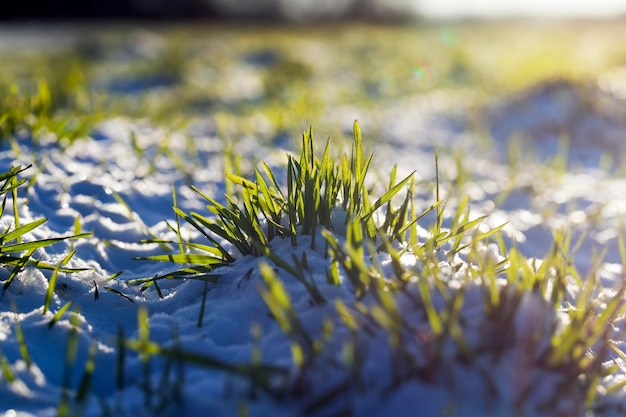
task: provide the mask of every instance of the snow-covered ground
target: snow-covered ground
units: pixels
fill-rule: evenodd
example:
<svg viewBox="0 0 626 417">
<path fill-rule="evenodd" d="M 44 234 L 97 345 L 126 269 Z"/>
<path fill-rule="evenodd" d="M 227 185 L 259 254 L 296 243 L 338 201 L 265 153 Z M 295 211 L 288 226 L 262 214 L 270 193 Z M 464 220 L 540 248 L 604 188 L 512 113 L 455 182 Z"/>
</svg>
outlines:
<svg viewBox="0 0 626 417">
<path fill-rule="evenodd" d="M 50 274 L 29 267 L 0 297 L 0 351 L 16 380 L 10 383 L 0 371 L 0 412 L 6 416 L 56 416 L 67 396 L 72 415 L 270 416 L 584 416 L 584 405 L 578 397 L 553 398 L 567 381 L 562 374 L 528 366 L 542 340 L 526 345 L 529 335 L 546 337 L 559 320 L 549 303 L 535 293 L 527 293 L 520 303 L 507 338 L 513 345 L 499 358 L 481 354 L 473 363 L 463 363 L 452 343 L 443 346 L 435 364 L 423 349 L 428 323 L 421 310 L 413 309 L 409 297 L 397 299 L 403 320 L 415 330 L 414 339 L 403 341 L 432 375 L 425 377 L 403 376 L 409 365 L 393 355 L 388 333 L 374 330 L 355 333 L 339 319 L 335 302 L 314 306 L 304 286 L 282 271 L 278 274 L 305 329 L 316 339 L 324 337 L 329 321 L 335 326 L 318 361 L 297 381 L 291 381 L 294 392 L 273 395 L 254 387 L 249 378 L 209 365 L 211 359 L 239 366 L 258 361 L 282 369 L 271 383 L 280 387 L 280 378 L 295 378 L 290 341 L 274 319 L 261 295 L 264 287 L 259 264 L 268 260 L 248 256 L 214 271 L 218 281 L 207 286 L 201 281 L 161 281 L 162 299 L 153 287 L 143 292 L 124 283 L 130 279 L 152 277 L 174 270 L 174 265 L 133 259 L 163 253 L 159 245 L 139 243 L 152 237 L 176 240 L 164 220 L 174 224 L 172 186 L 182 210 L 204 210 L 199 197 L 189 188 L 191 184 L 220 200 L 224 192 L 224 142 L 213 123 L 200 120 L 185 133 L 169 135 L 147 122 L 132 122 L 121 118 L 102 122 L 92 136 L 61 148 L 55 141 L 19 142 L 19 153 L 4 141 L 0 149 L 0 167 L 4 172 L 12 165 L 35 165 L 23 174 L 35 181 L 20 192 L 19 211 L 23 223 L 44 217 L 50 220 L 31 234 L 38 239 L 72 234 L 77 217 L 83 231 L 94 232 L 92 237 L 71 242 L 76 253 L 67 266 L 90 271 L 59 275 L 50 312 L 42 313 Z M 439 149 L 443 196 L 451 199 L 445 224 L 449 223 L 456 197 L 461 193 L 470 194 L 473 215 L 489 214 L 485 223 L 493 228 L 509 221 L 502 234 L 528 257 L 543 257 L 551 248 L 553 232 L 565 226 L 573 230 L 574 240 L 585 234 L 574 261 L 583 275 L 592 268 L 593 254 L 607 248 L 599 274 L 608 291 L 623 279 L 618 239 L 626 207 L 623 196 L 626 179 L 616 167 L 625 159 L 623 99 L 608 89 L 560 82 L 544 84 L 504 101 L 490 103 L 483 112 L 492 141 L 468 129 L 461 117 L 464 103 L 445 94 L 404 99 L 388 109 L 377 142 L 367 141 L 366 150 L 374 153 L 374 170 L 386 175 L 390 166 L 397 162 L 399 173 L 418 172 L 417 206 L 424 208 L 434 202 L 434 148 Z M 288 240 L 274 239 L 271 247 L 284 259 L 300 258 L 305 251 L 309 271 L 326 300 L 340 300 L 351 310 L 358 303 L 347 281 L 338 286 L 326 284 L 327 261 L 322 244 L 312 251 L 306 236 L 294 248 Z M 120 355 L 119 337 L 140 338 L 137 320 L 147 308 L 150 341 L 197 355 L 200 363 L 169 361 L 157 355 L 150 358 L 149 368 L 133 351 Z M 485 335 L 484 291 L 477 286 L 467 286 L 462 311 L 467 344 L 498 343 L 496 335 Z M 626 377 L 626 372 L 617 372 L 604 380 L 598 390 L 596 416 L 620 415 L 626 407 L 626 391 L 607 394 L 603 387 Z M 254 141 L 252 136 L 236 148 L 242 155 L 264 159 L 280 170 L 287 163 L 282 151 Z M 92 349 L 95 354 L 95 366 L 87 397 L 80 404 L 66 387 L 78 388 Z M 40 250 L 41 259 L 55 265 L 71 250 L 69 241 Z M 334 116 L 349 127 L 359 117 L 367 137 L 368 116 L 346 108 Z M 16 327 L 19 322 L 33 364 L 29 368 L 24 361 Z M 572 137 L 563 153 L 568 168 L 559 172 L 559 136 Z M 67 313 L 51 329 L 48 324 L 54 313 L 69 301 L 74 314 Z M 77 357 L 66 367 L 67 348 L 73 333 L 77 333 Z M 448 286 L 453 293 L 464 271 L 449 271 Z M 8 203 L 0 225 L 4 230 L 12 223 L 11 208 Z M 406 268 L 418 268 L 414 256 L 401 258 Z M 387 255 L 378 256 L 383 269 L 391 266 Z M 469 173 L 465 183 L 455 182 L 463 169 Z M 354 341 L 357 358 L 350 359 L 349 344 Z M 10 269 L 1 269 L 0 282 L 7 279 Z M 359 301 L 367 308 L 375 302 L 367 297 Z M 490 246 L 494 259 L 500 260 L 496 246 Z M 359 363 L 353 367 L 338 366 L 351 360 Z M 345 375 L 354 368 L 360 376 Z M 513 160 L 506 155 L 513 148 Z M 192 139 L 195 151 L 189 154 Z"/>
</svg>

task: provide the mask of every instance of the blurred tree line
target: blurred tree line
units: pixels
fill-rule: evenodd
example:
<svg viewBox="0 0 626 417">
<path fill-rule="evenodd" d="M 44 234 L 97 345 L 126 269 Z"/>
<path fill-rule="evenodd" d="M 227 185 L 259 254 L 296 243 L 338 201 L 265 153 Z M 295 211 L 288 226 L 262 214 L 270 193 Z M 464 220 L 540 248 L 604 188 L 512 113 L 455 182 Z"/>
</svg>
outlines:
<svg viewBox="0 0 626 417">
<path fill-rule="evenodd" d="M 404 19 L 415 14 L 415 5 L 417 0 L 8 0 L 0 9 L 0 18 L 4 20 L 47 19 L 103 19 L 120 18 L 143 19 L 241 19 L 279 21 L 307 21 L 359 19 L 376 20 L 393 20 Z"/>
</svg>

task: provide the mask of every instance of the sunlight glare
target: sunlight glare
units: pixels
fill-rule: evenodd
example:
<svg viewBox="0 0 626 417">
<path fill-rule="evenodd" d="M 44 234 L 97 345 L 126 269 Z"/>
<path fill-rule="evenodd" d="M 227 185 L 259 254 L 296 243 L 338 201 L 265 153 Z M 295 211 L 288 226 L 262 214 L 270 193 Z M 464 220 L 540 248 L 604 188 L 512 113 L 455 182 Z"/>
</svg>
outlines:
<svg viewBox="0 0 626 417">
<path fill-rule="evenodd" d="M 515 16 L 550 17 L 608 17 L 617 15 L 621 13 L 626 13 L 626 0 L 599 0 L 592 2 L 581 0 L 553 0 L 549 2 L 542 0 L 511 1 L 475 0 L 471 2 L 456 0 L 413 0 L 416 8 L 429 17 L 446 17 L 476 16 L 487 17 Z"/>
</svg>

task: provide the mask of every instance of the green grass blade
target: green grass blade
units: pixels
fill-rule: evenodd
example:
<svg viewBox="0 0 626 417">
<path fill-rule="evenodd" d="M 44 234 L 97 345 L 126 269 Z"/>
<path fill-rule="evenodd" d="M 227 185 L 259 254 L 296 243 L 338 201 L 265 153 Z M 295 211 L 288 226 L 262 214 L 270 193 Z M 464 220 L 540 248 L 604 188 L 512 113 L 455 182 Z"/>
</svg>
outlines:
<svg viewBox="0 0 626 417">
<path fill-rule="evenodd" d="M 14 328 L 15 328 L 16 339 L 18 343 L 20 352 L 23 360 L 29 369 L 32 365 L 32 360 L 27 347 L 25 339 L 24 334 L 15 304 L 13 304 L 13 311 L 16 317 Z"/>
<path fill-rule="evenodd" d="M 92 384 L 93 376 L 95 369 L 95 360 L 97 352 L 97 342 L 92 342 L 89 347 L 87 360 L 85 364 L 85 369 L 78 386 L 75 401 L 78 404 L 83 403 L 86 399 L 89 392 Z"/>
<path fill-rule="evenodd" d="M 361 176 L 362 170 L 363 151 L 362 148 L 362 136 L 360 126 L 356 119 L 353 124 L 354 143 L 353 146 L 353 164 L 352 169 L 356 176 Z"/>
<path fill-rule="evenodd" d="M 0 369 L 2 377 L 8 384 L 10 384 L 17 380 L 17 379 L 12 369 L 5 356 L 0 351 Z"/>
<path fill-rule="evenodd" d="M 48 288 L 46 294 L 44 304 L 43 314 L 45 315 L 49 308 L 52 298 L 56 284 L 57 276 L 58 278 L 59 269 L 68 262 L 74 255 L 76 251 L 72 251 L 67 255 L 65 256 L 63 260 L 59 263 L 53 272 L 48 284 Z"/>
<path fill-rule="evenodd" d="M 110 292 L 119 296 L 126 299 L 127 300 L 132 303 L 133 301 L 133 299 L 127 295 L 116 289 L 106 286 L 104 287 L 103 287 L 106 291 Z"/>
<path fill-rule="evenodd" d="M 61 386 L 62 392 L 60 402 L 58 408 L 58 417 L 65 417 L 70 415 L 70 403 L 71 381 L 72 370 L 75 363 L 78 349 L 78 330 L 79 322 L 77 313 L 71 315 L 71 329 L 69 333 L 65 356 L 65 362 Z"/>
<path fill-rule="evenodd" d="M 218 265 L 222 265 L 224 262 L 220 256 L 219 258 L 212 255 L 194 254 L 184 254 L 172 254 L 154 255 L 140 258 L 136 258 L 138 259 L 165 262 L 169 262 L 187 264 Z"/>
<path fill-rule="evenodd" d="M 32 222 L 17 228 L 11 232 L 7 233 L 0 237 L 0 244 L 21 238 L 21 236 L 33 230 L 43 224 L 49 219 L 44 218 Z"/>
<path fill-rule="evenodd" d="M 389 190 L 374 203 L 368 212 L 364 214 L 361 218 L 365 221 L 371 217 L 376 210 L 391 200 L 413 177 L 415 171 L 404 179 Z"/>
<path fill-rule="evenodd" d="M 48 323 L 48 327 L 51 328 L 57 323 L 69 308 L 73 302 L 69 301 L 63 305 L 54 315 L 50 321 Z"/>
<path fill-rule="evenodd" d="M 206 301 L 208 292 L 208 283 L 209 282 L 205 281 L 203 293 L 203 296 L 199 313 L 197 323 L 197 328 L 201 328 L 203 324 L 204 314 L 206 305 Z"/>
<path fill-rule="evenodd" d="M 91 236 L 91 233 L 82 233 L 84 234 L 66 236 L 64 237 L 44 239 L 30 242 L 20 243 L 9 245 L 5 245 L 0 247 L 0 253 L 14 253 L 18 252 L 35 250 L 41 248 L 46 247 L 59 242 L 70 239 L 78 239 Z"/>
<path fill-rule="evenodd" d="M 12 187 L 11 191 L 12 195 L 13 210 L 14 218 L 14 225 L 16 229 L 20 229 L 20 221 L 17 203 L 18 198 L 17 189 L 20 185 L 16 179 L 16 177 L 11 178 Z M 18 236 L 16 241 L 20 242 L 22 239 Z"/>
<path fill-rule="evenodd" d="M 31 249 L 25 254 L 16 262 L 15 261 L 14 266 L 11 272 L 4 285 L 3 290 L 6 291 L 21 270 L 29 261 L 34 252 L 34 249 Z"/>
</svg>

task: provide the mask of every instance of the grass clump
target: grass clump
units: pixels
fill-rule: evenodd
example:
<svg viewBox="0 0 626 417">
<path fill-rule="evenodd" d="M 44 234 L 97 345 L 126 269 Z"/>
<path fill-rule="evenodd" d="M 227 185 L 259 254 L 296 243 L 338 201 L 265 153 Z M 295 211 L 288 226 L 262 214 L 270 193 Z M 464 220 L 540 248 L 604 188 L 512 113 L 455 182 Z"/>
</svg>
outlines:
<svg viewBox="0 0 626 417">
<path fill-rule="evenodd" d="M 17 166 L 4 173 L 0 173 L 0 180 L 2 184 L 0 188 L 0 196 L 2 200 L 0 207 L 0 220 L 4 216 L 8 197 L 12 196 L 13 214 L 12 224 L 0 233 L 0 265 L 11 267 L 11 271 L 3 286 L 3 291 L 6 291 L 22 269 L 29 264 L 42 269 L 55 270 L 55 275 L 59 272 L 74 272 L 79 270 L 53 266 L 40 260 L 34 259 L 35 252 L 39 249 L 65 240 L 82 238 L 91 235 L 87 233 L 82 233 L 69 236 L 36 240 L 24 242 L 22 237 L 47 222 L 46 218 L 39 219 L 22 225 L 19 216 L 17 203 L 19 187 L 26 183 L 27 179 L 19 179 L 18 175 L 30 167 Z"/>
<path fill-rule="evenodd" d="M 304 133 L 300 157 L 287 156 L 285 188 L 267 163 L 249 179 L 239 175 L 227 175 L 240 192 L 226 195 L 224 205 L 197 189 L 212 217 L 195 212 L 186 213 L 175 205 L 177 242 L 166 242 L 179 249 L 177 253 L 155 255 L 147 259 L 184 264 L 182 268 L 162 276 L 133 281 L 148 287 L 161 279 L 201 279 L 207 282 L 218 282 L 221 276 L 213 272 L 216 267 L 231 264 L 246 255 L 266 258 L 260 264 L 260 295 L 290 344 L 296 374 L 277 386 L 264 380 L 263 389 L 277 398 L 301 398 L 307 392 L 302 412 L 329 410 L 343 396 L 365 388 L 364 362 L 376 360 L 365 346 L 378 337 L 386 337 L 392 376 L 382 390 L 390 394 L 405 383 L 439 384 L 443 378 L 455 378 L 455 367 L 477 374 L 491 397 L 523 407 L 529 404 L 537 410 L 546 409 L 565 398 L 573 411 L 593 410 L 602 380 L 620 367 L 606 364 L 612 356 L 625 357 L 615 342 L 614 324 L 626 315 L 623 284 L 610 292 L 601 292 L 597 279 L 600 257 L 586 278 L 574 267 L 573 258 L 576 248 L 567 232 L 556 232 L 552 249 L 541 261 L 526 259 L 516 247 L 507 248 L 499 232 L 505 225 L 488 230 L 478 229 L 485 217 L 471 218 L 469 198 L 460 198 L 447 229 L 443 225 L 445 202 L 438 199 L 439 177 L 435 189 L 437 201 L 420 214 L 414 209 L 412 174 L 397 182 L 395 167 L 384 195 L 372 201 L 365 179 L 373 156 L 364 157 L 359 124 L 355 123 L 352 153 L 337 160 L 331 157 L 329 141 L 320 158 L 315 156 L 312 130 Z M 327 261 L 324 272 L 329 285 L 349 285 L 353 297 L 330 300 L 313 276 L 306 254 L 283 260 L 273 243 L 274 239 L 288 240 L 294 248 L 305 243 L 309 249 L 322 253 Z M 288 273 L 304 286 L 311 304 L 330 312 L 317 335 L 303 323 L 279 270 Z M 517 361 L 530 371 L 513 392 L 501 388 L 495 371 L 483 369 L 481 364 L 492 364 L 495 370 L 501 361 Z M 317 381 L 320 369 L 336 369 L 338 362 L 337 349 L 342 352 L 341 377 L 326 387 L 305 388 Z M 130 343 L 132 349 L 170 357 L 176 352 L 150 344 Z M 187 222 L 206 242 L 189 242 L 182 239 L 180 220 Z M 418 228 L 418 222 L 431 212 L 436 218 L 429 230 Z M 554 392 L 541 392 L 539 380 L 553 380 Z M 218 362 L 204 365 L 233 373 L 228 365 Z M 189 357 L 179 352 L 175 355 L 182 360 L 199 363 L 206 359 Z M 263 368 L 244 368 L 258 377 Z M 406 196 L 394 200 L 404 188 Z M 349 405 L 341 410 L 353 414 Z M 246 279 L 255 273 L 249 270 Z M 407 256 L 414 260 L 409 266 Z"/>
<path fill-rule="evenodd" d="M 29 240 L 29 234 L 46 223 L 48 219 L 43 218 L 24 224 L 20 218 L 18 207 L 18 190 L 29 180 L 19 175 L 31 167 L 12 166 L 8 171 L 0 173 L 0 219 L 3 223 L 3 228 L 0 232 L 0 267 L 4 267 L 10 270 L 3 284 L 0 294 L 0 300 L 4 297 L 5 293 L 18 278 L 19 274 L 27 267 L 33 267 L 43 270 L 52 271 L 48 284 L 48 288 L 43 305 L 43 315 L 51 310 L 51 301 L 55 290 L 56 280 L 59 273 L 70 273 L 88 270 L 84 268 L 69 268 L 65 266 L 76 252 L 72 249 L 57 266 L 38 260 L 36 256 L 37 251 L 48 246 L 64 241 L 83 238 L 91 235 L 91 233 L 77 233 L 72 235 L 52 238 Z M 72 331 L 70 335 L 66 360 L 66 371 L 63 380 L 63 394 L 58 408 L 59 416 L 69 415 L 68 410 L 69 398 L 66 397 L 70 383 L 70 371 L 76 358 L 76 330 L 75 315 L 72 315 Z M 19 318 L 16 318 L 14 325 L 16 339 L 22 359 L 28 368 L 32 367 L 34 363 L 29 352 L 25 335 Z M 90 359 L 79 391 L 78 402 L 82 401 L 89 390 L 91 373 L 96 352 L 95 345 L 90 350 Z M 0 352 L 0 377 L 9 384 L 15 383 L 18 379 L 6 357 Z M 71 300 L 59 308 L 48 323 L 51 329 L 71 305 Z M 7 214 L 7 201 L 11 201 L 12 214 Z M 13 312 L 18 316 L 18 309 L 13 301 Z M 6 216 L 11 219 L 5 222 Z"/>
<path fill-rule="evenodd" d="M 68 58 L 69 63 L 65 64 L 55 72 L 51 74 L 41 73 L 26 82 L 13 82 L 9 83 L 0 81 L 0 87 L 3 97 L 0 101 L 0 139 L 22 139 L 26 137 L 37 140 L 44 134 L 54 134 L 57 140 L 74 140 L 85 136 L 90 133 L 94 125 L 102 118 L 102 113 L 94 110 L 95 94 L 89 90 L 81 63 Z"/>
<path fill-rule="evenodd" d="M 326 144 L 321 160 L 314 155 L 314 140 L 312 130 L 303 133 L 303 148 L 299 158 L 287 155 L 287 189 L 283 190 L 269 166 L 263 162 L 263 172 L 255 170 L 254 179 L 250 180 L 238 175 L 228 174 L 228 179 L 240 188 L 239 196 L 225 195 L 226 204 L 222 204 L 194 187 L 195 191 L 208 202 L 207 209 L 215 218 L 211 218 L 196 212 L 186 213 L 174 205 L 177 223 L 173 229 L 178 237 L 178 242 L 165 242 L 153 239 L 148 242 L 169 243 L 179 248 L 180 252 L 153 256 L 146 259 L 161 261 L 199 265 L 189 268 L 184 268 L 159 278 L 206 278 L 213 268 L 234 262 L 240 255 L 267 256 L 308 287 L 313 295 L 314 289 L 298 267 L 294 267 L 283 261 L 273 253 L 270 243 L 274 238 L 290 239 L 292 246 L 298 246 L 298 236 L 310 236 L 310 248 L 316 248 L 317 231 L 323 229 L 344 235 L 349 224 L 356 218 L 360 233 L 371 239 L 382 233 L 390 233 L 400 240 L 407 229 L 402 227 L 411 198 L 412 174 L 397 183 L 392 181 L 387 192 L 372 203 L 364 180 L 373 155 L 367 158 L 363 156 L 362 139 L 359 124 L 354 122 L 354 142 L 350 157 L 344 154 L 339 162 L 330 156 L 330 140 Z M 397 211 L 389 210 L 382 229 L 378 230 L 374 221 L 374 212 L 387 204 L 408 184 L 411 184 L 401 209 Z M 203 236 L 209 243 L 182 242 L 179 219 L 183 219 Z M 157 278 L 151 278 L 140 282 L 150 285 Z M 301 265 L 302 261 L 294 258 L 294 265 Z M 315 299 L 321 301 L 316 294 Z"/>
</svg>

